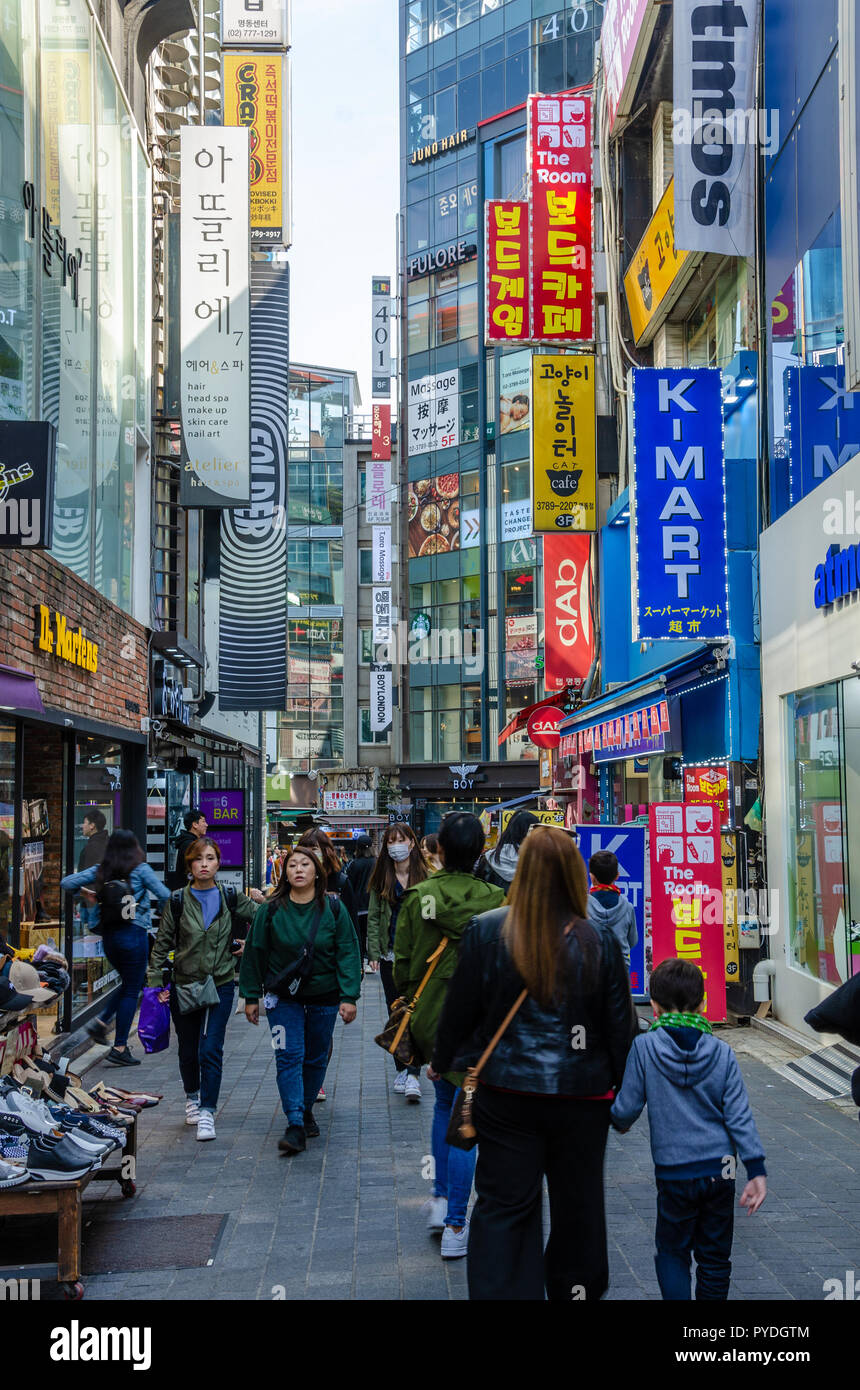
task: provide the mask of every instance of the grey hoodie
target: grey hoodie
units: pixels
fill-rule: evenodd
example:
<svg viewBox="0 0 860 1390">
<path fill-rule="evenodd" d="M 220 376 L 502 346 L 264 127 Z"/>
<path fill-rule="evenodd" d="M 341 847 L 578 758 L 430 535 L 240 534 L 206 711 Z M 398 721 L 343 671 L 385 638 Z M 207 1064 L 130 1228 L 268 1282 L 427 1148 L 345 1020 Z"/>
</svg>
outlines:
<svg viewBox="0 0 860 1390">
<path fill-rule="evenodd" d="M 499 880 L 498 886 L 504 887 L 512 882 L 516 872 L 518 861 L 518 849 L 509 843 L 499 849 L 495 848 L 486 854 L 486 862 L 493 875 Z"/>
<path fill-rule="evenodd" d="M 652 1154 L 657 1178 L 678 1179 L 721 1175 L 728 1157 L 739 1155 L 750 1178 L 765 1173 L 763 1147 L 755 1125 L 741 1072 L 732 1049 L 723 1041 L 691 1027 L 659 1027 L 637 1037 L 628 1056 L 622 1087 L 610 1111 L 613 1125 L 624 1132 L 631 1127 L 647 1103 Z"/>
<path fill-rule="evenodd" d="M 624 894 L 607 891 L 590 893 L 588 899 L 588 918 L 596 924 L 610 930 L 618 939 L 626 964 L 629 969 L 631 949 L 638 943 L 638 930 L 633 905 Z"/>
</svg>

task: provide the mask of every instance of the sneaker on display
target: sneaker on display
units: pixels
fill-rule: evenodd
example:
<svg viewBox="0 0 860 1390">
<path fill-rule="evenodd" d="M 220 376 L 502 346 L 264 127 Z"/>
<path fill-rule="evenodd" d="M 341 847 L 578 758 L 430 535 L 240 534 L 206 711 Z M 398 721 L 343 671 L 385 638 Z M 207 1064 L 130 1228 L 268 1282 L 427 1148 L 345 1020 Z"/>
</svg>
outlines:
<svg viewBox="0 0 860 1390">
<path fill-rule="evenodd" d="M 13 1187 L 28 1181 L 29 1175 L 26 1168 L 17 1163 L 11 1163 L 0 1158 L 0 1189 Z"/>
<path fill-rule="evenodd" d="M 467 1222 L 458 1232 L 454 1227 L 446 1225 L 443 1232 L 440 1252 L 443 1259 L 454 1259 L 466 1256 L 468 1247 L 468 1237 L 469 1227 Z"/>
<path fill-rule="evenodd" d="M 30 1131 L 43 1136 L 53 1135 L 57 1128 L 57 1124 L 44 1102 L 39 1102 L 21 1092 L 8 1091 L 0 1100 L 0 1109 L 21 1119 Z"/>
<path fill-rule="evenodd" d="M 197 1125 L 200 1117 L 200 1107 L 198 1098 L 187 1098 L 185 1108 L 185 1121 L 186 1125 Z"/>
<path fill-rule="evenodd" d="M 213 1112 L 205 1109 L 200 1109 L 197 1125 L 197 1133 L 196 1137 L 198 1141 L 205 1141 L 214 1140 L 216 1137 Z"/>
<path fill-rule="evenodd" d="M 433 1234 L 441 1234 L 444 1230 L 448 1201 L 446 1197 L 438 1196 L 432 1196 L 424 1203 L 422 1210 L 426 1216 L 426 1223 L 428 1231 Z"/>
<path fill-rule="evenodd" d="M 404 1093 L 408 1102 L 412 1104 L 420 1103 L 421 1099 L 421 1088 L 418 1076 L 408 1075 L 406 1080 Z"/>
<path fill-rule="evenodd" d="M 34 1138 L 30 1144 L 27 1162 L 27 1172 L 29 1177 L 50 1181 L 60 1181 L 82 1177 L 93 1168 L 100 1165 L 87 1160 L 83 1154 L 72 1146 L 71 1154 L 64 1146 L 64 1141 L 57 1144 L 51 1144 L 40 1138 Z"/>
</svg>

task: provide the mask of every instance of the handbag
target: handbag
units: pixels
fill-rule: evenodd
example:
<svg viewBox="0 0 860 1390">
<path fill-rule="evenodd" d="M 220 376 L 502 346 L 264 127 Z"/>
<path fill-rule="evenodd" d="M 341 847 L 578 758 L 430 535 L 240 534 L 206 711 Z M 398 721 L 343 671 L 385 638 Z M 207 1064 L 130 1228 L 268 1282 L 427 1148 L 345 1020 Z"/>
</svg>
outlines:
<svg viewBox="0 0 860 1390">
<path fill-rule="evenodd" d="M 430 979 L 449 940 L 447 936 L 442 938 L 439 946 L 427 959 L 428 968 L 412 999 L 408 1001 L 403 997 L 393 1000 L 388 1021 L 383 1031 L 373 1039 L 379 1046 L 391 1054 L 401 1069 L 420 1063 L 410 1026 L 412 1016 L 422 993 Z"/>
<path fill-rule="evenodd" d="M 220 1001 L 220 996 L 211 973 L 203 980 L 184 984 L 174 983 L 173 987 L 176 993 L 177 1008 L 180 1014 L 184 1015 L 217 1005 Z"/>
<path fill-rule="evenodd" d="M 475 1065 L 467 1069 L 462 1086 L 453 1106 L 446 1135 L 447 1145 L 469 1151 L 477 1144 L 477 1134 L 473 1120 L 473 1102 L 480 1074 L 495 1048 L 527 996 L 528 992 L 525 988 L 519 995 Z"/>
<path fill-rule="evenodd" d="M 275 975 L 267 975 L 264 984 L 264 992 L 279 997 L 294 997 L 311 973 L 313 968 L 316 935 L 323 915 L 323 907 L 318 907 L 310 931 L 299 955 Z M 339 912 L 335 914 L 334 903 L 331 909 L 336 919 Z M 270 916 L 267 920 L 267 927 L 270 927 Z"/>
</svg>

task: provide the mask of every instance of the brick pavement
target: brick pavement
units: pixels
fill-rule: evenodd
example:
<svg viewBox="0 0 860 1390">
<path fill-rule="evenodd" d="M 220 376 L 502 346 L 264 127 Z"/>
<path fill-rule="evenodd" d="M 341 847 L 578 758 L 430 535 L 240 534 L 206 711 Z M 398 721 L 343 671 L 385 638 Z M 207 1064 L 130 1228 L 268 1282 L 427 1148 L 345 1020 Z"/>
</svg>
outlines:
<svg viewBox="0 0 860 1390">
<path fill-rule="evenodd" d="M 277 1098 L 269 1031 L 235 1016 L 229 1026 L 216 1142 L 199 1145 L 185 1118 L 174 1045 L 130 1073 L 99 1065 L 88 1074 L 165 1091 L 165 1100 L 139 1120 L 138 1196 L 124 1202 L 112 1184 L 99 1199 L 100 1211 L 131 1222 L 149 1216 L 225 1212 L 229 1218 L 211 1267 L 184 1270 L 92 1276 L 87 1281 L 87 1298 L 336 1299 L 465 1299 L 465 1261 L 442 1262 L 437 1241 L 427 1235 L 420 1209 L 431 1188 L 422 1174 L 430 1152 L 431 1084 L 422 1076 L 423 1104 L 415 1107 L 391 1092 L 391 1065 L 372 1042 L 384 1019 L 379 980 L 367 975 L 357 1021 L 346 1030 L 339 1021 L 326 1085 L 329 1101 L 314 1107 L 322 1133 L 299 1158 L 285 1159 L 275 1148 L 285 1126 Z M 738 1212 L 731 1298 L 821 1299 L 823 1281 L 860 1267 L 860 1129 L 855 1112 L 812 1100 L 760 1060 L 748 1029 L 727 1034 L 735 1041 L 768 1156 L 769 1194 L 763 1210 L 752 1219 Z M 611 1275 L 610 1300 L 658 1298 L 653 1268 L 654 1188 L 645 1119 L 625 1136 L 610 1135 L 606 1169 Z"/>
</svg>

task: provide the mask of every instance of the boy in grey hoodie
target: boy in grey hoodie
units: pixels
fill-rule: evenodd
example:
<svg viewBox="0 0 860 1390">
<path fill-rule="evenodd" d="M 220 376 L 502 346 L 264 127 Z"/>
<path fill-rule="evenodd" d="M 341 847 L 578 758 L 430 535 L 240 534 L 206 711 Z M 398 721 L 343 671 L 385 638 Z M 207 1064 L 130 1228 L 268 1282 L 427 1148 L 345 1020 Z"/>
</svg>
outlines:
<svg viewBox="0 0 860 1390">
<path fill-rule="evenodd" d="M 649 1033 L 638 1035 L 628 1056 L 623 1083 L 610 1112 L 613 1126 L 622 1133 L 628 1131 L 647 1103 L 651 1146 L 657 1184 L 656 1273 L 664 1300 L 691 1300 L 691 1253 L 696 1257 L 696 1300 L 724 1301 L 729 1295 L 737 1154 L 742 1158 L 748 1178 L 739 1202 L 751 1215 L 762 1205 L 767 1191 L 763 1148 L 754 1122 L 740 1069 L 730 1046 L 712 1036 L 710 1025 L 703 1017 L 704 979 L 699 968 L 687 960 L 667 959 L 651 975 L 650 992 L 656 1018 Z"/>
<path fill-rule="evenodd" d="M 588 914 L 589 920 L 612 931 L 618 939 L 626 965 L 629 971 L 631 950 L 638 942 L 638 931 L 633 905 L 615 884 L 620 871 L 617 857 L 611 851 L 601 850 L 592 855 L 588 866 L 592 884 L 588 900 Z"/>
</svg>

